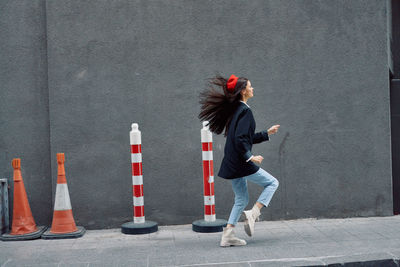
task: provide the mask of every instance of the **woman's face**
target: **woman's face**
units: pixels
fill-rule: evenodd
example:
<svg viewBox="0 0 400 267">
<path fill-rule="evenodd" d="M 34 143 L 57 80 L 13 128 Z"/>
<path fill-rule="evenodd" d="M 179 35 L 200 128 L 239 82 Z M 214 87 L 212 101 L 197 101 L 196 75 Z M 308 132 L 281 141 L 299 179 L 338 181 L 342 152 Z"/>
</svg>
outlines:
<svg viewBox="0 0 400 267">
<path fill-rule="evenodd" d="M 247 84 L 246 88 L 242 90 L 241 95 L 242 93 L 243 98 L 248 99 L 254 96 L 253 93 L 253 88 L 250 81 L 248 81 Z"/>
</svg>

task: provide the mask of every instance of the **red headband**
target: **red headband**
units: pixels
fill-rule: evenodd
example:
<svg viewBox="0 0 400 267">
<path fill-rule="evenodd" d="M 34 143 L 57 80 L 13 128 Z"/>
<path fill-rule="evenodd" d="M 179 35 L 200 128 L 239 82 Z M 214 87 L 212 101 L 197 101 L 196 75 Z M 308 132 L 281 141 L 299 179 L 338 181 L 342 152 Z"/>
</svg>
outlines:
<svg viewBox="0 0 400 267">
<path fill-rule="evenodd" d="M 232 74 L 228 80 L 227 83 L 227 90 L 231 92 L 233 92 L 238 80 L 238 77 Z"/>
</svg>

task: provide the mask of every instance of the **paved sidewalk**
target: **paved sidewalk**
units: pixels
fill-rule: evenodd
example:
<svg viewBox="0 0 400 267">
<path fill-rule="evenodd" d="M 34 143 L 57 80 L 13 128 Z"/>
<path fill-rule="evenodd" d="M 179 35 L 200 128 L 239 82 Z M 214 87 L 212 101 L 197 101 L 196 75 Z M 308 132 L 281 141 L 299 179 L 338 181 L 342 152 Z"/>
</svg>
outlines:
<svg viewBox="0 0 400 267">
<path fill-rule="evenodd" d="M 287 221 L 261 222 L 256 223 L 256 233 L 254 238 L 247 237 L 243 230 L 243 224 L 239 224 L 236 229 L 238 236 L 247 240 L 248 245 L 244 247 L 220 248 L 219 244 L 221 233 L 206 234 L 193 232 L 190 225 L 168 226 L 159 227 L 159 231 L 153 234 L 141 235 L 124 235 L 117 229 L 88 231 L 83 237 L 78 239 L 21 241 L 17 242 L 0 242 L 0 266 L 143 266 L 234 266 L 322 266 L 332 264 L 339 265 L 352 262 L 352 266 L 361 266 L 355 262 L 369 262 L 370 266 L 398 266 L 400 254 L 400 216 L 383 217 L 313 220 L 315 219 Z"/>
</svg>

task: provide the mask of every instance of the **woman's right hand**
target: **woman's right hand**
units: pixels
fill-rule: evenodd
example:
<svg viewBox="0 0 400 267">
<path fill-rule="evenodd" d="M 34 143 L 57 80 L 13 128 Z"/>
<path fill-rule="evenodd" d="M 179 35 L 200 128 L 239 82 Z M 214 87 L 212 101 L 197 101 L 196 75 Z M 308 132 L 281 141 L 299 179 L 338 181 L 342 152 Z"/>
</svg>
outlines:
<svg viewBox="0 0 400 267">
<path fill-rule="evenodd" d="M 262 164 L 261 163 L 264 158 L 260 155 L 256 155 L 258 156 L 253 156 L 251 160 L 253 162 L 258 164 Z"/>
</svg>

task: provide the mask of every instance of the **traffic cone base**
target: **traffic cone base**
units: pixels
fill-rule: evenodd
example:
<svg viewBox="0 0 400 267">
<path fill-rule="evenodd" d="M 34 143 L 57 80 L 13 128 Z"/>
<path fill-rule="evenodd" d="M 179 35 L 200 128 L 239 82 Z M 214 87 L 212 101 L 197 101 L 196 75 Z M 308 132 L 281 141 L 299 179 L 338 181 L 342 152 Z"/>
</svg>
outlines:
<svg viewBox="0 0 400 267">
<path fill-rule="evenodd" d="M 29 240 L 36 239 L 40 238 L 42 234 L 46 231 L 47 227 L 48 226 L 37 226 L 37 231 L 26 234 L 20 235 L 10 234 L 12 233 L 3 234 L 0 238 L 3 241 L 16 241 Z"/>
<path fill-rule="evenodd" d="M 77 227 L 77 231 L 73 232 L 60 234 L 58 233 L 52 233 L 50 229 L 43 233 L 41 237 L 43 239 L 60 239 L 77 238 L 81 237 L 85 234 L 86 230 L 84 227 L 78 226 Z"/>
</svg>

